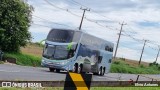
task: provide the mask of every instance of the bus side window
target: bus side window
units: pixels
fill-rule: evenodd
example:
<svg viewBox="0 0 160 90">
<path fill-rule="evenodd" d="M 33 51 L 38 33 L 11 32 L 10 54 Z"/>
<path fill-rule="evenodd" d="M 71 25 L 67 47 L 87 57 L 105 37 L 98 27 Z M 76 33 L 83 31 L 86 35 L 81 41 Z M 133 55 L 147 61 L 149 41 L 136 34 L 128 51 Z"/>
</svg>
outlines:
<svg viewBox="0 0 160 90">
<path fill-rule="evenodd" d="M 108 46 L 106 46 L 105 49 L 106 51 L 113 52 L 113 48 Z"/>
<path fill-rule="evenodd" d="M 107 51 L 109 51 L 109 46 L 106 46 L 105 49 Z"/>
<path fill-rule="evenodd" d="M 109 59 L 108 63 L 111 63 L 112 61 L 112 59 Z"/>
<path fill-rule="evenodd" d="M 101 63 L 103 57 L 102 56 L 98 56 L 98 63 Z"/>
<path fill-rule="evenodd" d="M 113 48 L 111 48 L 111 52 L 113 52 Z"/>
</svg>

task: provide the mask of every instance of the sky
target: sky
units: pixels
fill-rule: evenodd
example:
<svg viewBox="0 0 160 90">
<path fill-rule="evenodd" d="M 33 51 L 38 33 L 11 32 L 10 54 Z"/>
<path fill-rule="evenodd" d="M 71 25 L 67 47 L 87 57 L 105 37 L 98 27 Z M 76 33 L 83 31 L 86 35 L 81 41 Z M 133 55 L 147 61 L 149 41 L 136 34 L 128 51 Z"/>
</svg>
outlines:
<svg viewBox="0 0 160 90">
<path fill-rule="evenodd" d="M 31 27 L 30 26 L 29 30 L 31 33 L 33 38 L 32 41 L 35 42 L 39 42 L 44 39 L 45 39 L 47 35 L 51 28 L 64 28 L 78 30 L 78 29 L 81 19 L 83 12 L 84 11 L 79 8 L 86 8 L 90 9 L 90 11 L 86 11 L 84 20 L 82 26 L 82 30 L 90 34 L 106 40 L 114 43 L 115 48 L 116 44 L 122 23 L 127 24 L 123 26 L 122 33 L 120 40 L 117 56 L 120 57 L 136 60 L 139 60 L 144 42 L 144 40 L 148 40 L 147 41 L 142 59 L 142 61 L 148 62 L 152 62 L 155 61 L 156 56 L 158 52 L 158 45 L 160 45 L 160 37 L 159 39 L 160 32 L 159 27 L 160 29 L 160 0 L 28 0 L 27 3 L 28 3 L 34 7 L 34 8 Z M 160 64 L 160 58 L 159 56 L 158 61 Z"/>
</svg>

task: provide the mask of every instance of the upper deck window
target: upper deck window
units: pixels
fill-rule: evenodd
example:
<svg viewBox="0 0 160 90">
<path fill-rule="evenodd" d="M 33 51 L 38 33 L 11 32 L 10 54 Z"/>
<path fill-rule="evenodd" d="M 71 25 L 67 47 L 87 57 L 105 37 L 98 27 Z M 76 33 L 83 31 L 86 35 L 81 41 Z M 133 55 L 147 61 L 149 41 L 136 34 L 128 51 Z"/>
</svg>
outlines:
<svg viewBox="0 0 160 90">
<path fill-rule="evenodd" d="M 47 38 L 47 40 L 55 42 L 59 42 L 66 43 L 72 42 L 73 37 L 74 33 L 74 31 L 68 30 L 51 30 L 48 35 Z"/>
<path fill-rule="evenodd" d="M 106 46 L 105 49 L 106 51 L 113 52 L 113 48 L 108 46 Z"/>
</svg>

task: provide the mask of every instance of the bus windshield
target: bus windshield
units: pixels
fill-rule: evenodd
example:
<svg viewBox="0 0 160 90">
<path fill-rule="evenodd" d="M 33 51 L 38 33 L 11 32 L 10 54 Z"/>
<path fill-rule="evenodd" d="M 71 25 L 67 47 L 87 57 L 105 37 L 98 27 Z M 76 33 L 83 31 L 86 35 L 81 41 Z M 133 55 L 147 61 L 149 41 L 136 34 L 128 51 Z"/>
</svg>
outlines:
<svg viewBox="0 0 160 90">
<path fill-rule="evenodd" d="M 47 38 L 47 40 L 54 42 L 56 42 L 67 43 L 72 41 L 74 33 L 74 31 L 66 30 L 51 30 L 48 35 Z"/>
<path fill-rule="evenodd" d="M 55 45 L 49 46 L 51 45 L 46 45 L 44 49 L 43 56 L 44 57 L 48 59 L 57 60 L 63 60 L 68 59 L 74 56 L 75 48 L 76 50 L 76 45 L 73 45 L 71 49 L 69 49 L 67 45 Z"/>
<path fill-rule="evenodd" d="M 52 42 L 65 43 L 75 42 L 79 42 L 81 36 L 81 32 L 77 31 L 69 30 L 62 30 L 52 29 L 49 33 L 47 37 L 47 40 Z"/>
</svg>

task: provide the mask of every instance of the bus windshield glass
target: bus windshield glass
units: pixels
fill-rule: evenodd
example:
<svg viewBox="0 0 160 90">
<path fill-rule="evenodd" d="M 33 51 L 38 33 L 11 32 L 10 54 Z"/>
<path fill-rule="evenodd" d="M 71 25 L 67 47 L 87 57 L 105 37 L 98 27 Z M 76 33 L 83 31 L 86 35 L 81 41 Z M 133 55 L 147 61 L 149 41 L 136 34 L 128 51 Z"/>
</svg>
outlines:
<svg viewBox="0 0 160 90">
<path fill-rule="evenodd" d="M 72 40 L 74 35 L 74 31 L 68 30 L 58 30 L 54 29 L 56 30 L 51 30 L 48 35 L 47 38 L 47 40 L 54 42 L 58 42 L 65 43 L 72 42 Z"/>
<path fill-rule="evenodd" d="M 67 51 L 67 46 L 56 46 L 55 52 L 54 55 L 54 59 L 67 59 L 69 51 L 68 49 Z"/>
<path fill-rule="evenodd" d="M 48 59 L 57 60 L 63 60 L 68 59 L 74 56 L 75 48 L 76 50 L 76 45 L 73 45 L 72 48 L 68 48 L 68 46 L 66 45 L 51 45 L 53 46 L 46 45 L 44 49 L 43 56 L 44 57 Z"/>
</svg>

